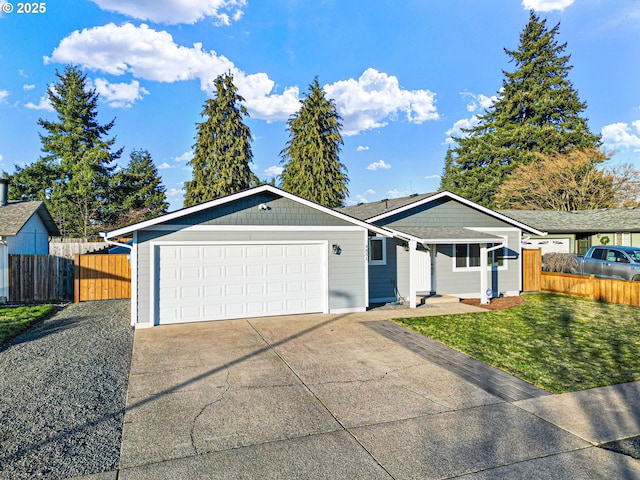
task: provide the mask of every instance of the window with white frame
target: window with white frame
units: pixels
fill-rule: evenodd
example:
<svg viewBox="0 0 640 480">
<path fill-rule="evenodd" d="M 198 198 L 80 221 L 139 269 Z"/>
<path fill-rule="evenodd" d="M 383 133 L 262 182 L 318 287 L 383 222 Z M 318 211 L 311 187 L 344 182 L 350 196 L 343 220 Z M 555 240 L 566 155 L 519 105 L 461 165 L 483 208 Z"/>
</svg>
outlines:
<svg viewBox="0 0 640 480">
<path fill-rule="evenodd" d="M 368 253 L 369 263 L 371 265 L 386 265 L 386 237 L 369 237 Z"/>
<path fill-rule="evenodd" d="M 480 244 L 456 244 L 454 247 L 455 256 L 454 263 L 455 270 L 480 270 Z M 500 268 L 505 266 L 504 260 L 505 256 L 505 247 L 488 252 L 487 264 L 489 268 L 494 267 Z M 495 246 L 495 244 L 487 244 L 488 248 Z"/>
</svg>

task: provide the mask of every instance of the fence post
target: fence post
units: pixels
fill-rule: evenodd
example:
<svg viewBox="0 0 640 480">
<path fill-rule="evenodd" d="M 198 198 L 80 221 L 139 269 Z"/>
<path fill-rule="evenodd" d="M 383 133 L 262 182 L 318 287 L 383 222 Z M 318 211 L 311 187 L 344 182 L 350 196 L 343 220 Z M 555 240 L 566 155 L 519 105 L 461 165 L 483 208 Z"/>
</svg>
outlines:
<svg viewBox="0 0 640 480">
<path fill-rule="evenodd" d="M 80 254 L 74 254 L 74 290 L 73 288 L 74 294 L 74 303 L 79 303 L 80 301 Z"/>
</svg>

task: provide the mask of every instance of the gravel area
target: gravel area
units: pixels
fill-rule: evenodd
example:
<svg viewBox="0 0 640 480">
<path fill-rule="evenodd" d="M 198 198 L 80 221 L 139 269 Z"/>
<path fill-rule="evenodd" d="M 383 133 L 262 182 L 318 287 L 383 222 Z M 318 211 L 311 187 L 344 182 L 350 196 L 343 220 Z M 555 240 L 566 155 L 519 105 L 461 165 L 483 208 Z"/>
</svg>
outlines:
<svg viewBox="0 0 640 480">
<path fill-rule="evenodd" d="M 133 330 L 129 324 L 129 300 L 111 300 L 68 305 L 53 316 L 37 324 L 0 349 L 0 479 L 46 478 L 59 479 L 111 471 L 117 468 L 119 460 L 122 425 L 133 341 Z"/>
</svg>

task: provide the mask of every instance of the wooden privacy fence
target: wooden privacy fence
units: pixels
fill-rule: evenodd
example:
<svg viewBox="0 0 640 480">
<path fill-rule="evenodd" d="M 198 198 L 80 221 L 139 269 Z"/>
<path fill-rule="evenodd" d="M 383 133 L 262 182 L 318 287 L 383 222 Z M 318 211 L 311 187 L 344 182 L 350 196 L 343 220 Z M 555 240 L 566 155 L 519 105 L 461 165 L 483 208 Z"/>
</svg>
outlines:
<svg viewBox="0 0 640 480">
<path fill-rule="evenodd" d="M 97 300 L 131 298 L 131 270 L 128 255 L 124 254 L 89 254 L 81 255 L 75 254 L 74 261 L 75 280 L 74 285 L 74 302 Z"/>
<path fill-rule="evenodd" d="M 522 252 L 522 268 L 523 276 L 522 287 L 524 292 L 535 292 L 540 291 L 541 286 L 540 283 L 540 274 L 542 270 L 542 256 L 541 249 L 524 249 Z"/>
<path fill-rule="evenodd" d="M 35 303 L 51 301 L 67 301 L 73 299 L 73 260 L 47 255 L 37 255 L 9 255 L 9 294 L 8 303 Z"/>
<path fill-rule="evenodd" d="M 545 272 L 541 272 L 541 291 L 556 293 L 560 293 L 613 303 L 640 306 L 640 282 L 636 282 L 591 276 Z"/>
</svg>

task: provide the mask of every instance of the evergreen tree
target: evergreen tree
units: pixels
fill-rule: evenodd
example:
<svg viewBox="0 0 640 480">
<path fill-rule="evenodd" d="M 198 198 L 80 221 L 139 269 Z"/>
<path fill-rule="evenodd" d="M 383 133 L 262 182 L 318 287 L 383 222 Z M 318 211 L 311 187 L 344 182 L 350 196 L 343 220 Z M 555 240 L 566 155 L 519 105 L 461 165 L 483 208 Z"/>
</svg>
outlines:
<svg viewBox="0 0 640 480">
<path fill-rule="evenodd" d="M 281 153 L 283 168 L 281 176 L 283 189 L 289 192 L 331 208 L 342 206 L 344 201 L 348 195 L 346 167 L 339 161 L 339 155 L 343 141 L 340 131 L 342 126 L 333 100 L 327 99 L 316 77 L 303 98 L 300 110 L 289 118 L 286 128 L 291 137 Z"/>
<path fill-rule="evenodd" d="M 549 154 L 564 154 L 573 148 L 586 149 L 598 147 L 601 139 L 589 131 L 586 118 L 581 116 L 587 105 L 581 101 L 568 78 L 570 55 L 565 55 L 566 43 L 560 45 L 556 39 L 559 29 L 559 24 L 549 30 L 546 26 L 546 20 L 542 20 L 531 10 L 529 22 L 520 37 L 519 50 L 504 50 L 516 67 L 513 72 L 504 72 L 503 85 L 495 104 L 480 117 L 478 125 L 465 131 L 463 136 L 454 139 L 458 145 L 447 155 L 441 186 L 481 204 L 493 206 L 493 197 L 499 185 L 518 166 L 538 160 L 537 153 Z"/>
<path fill-rule="evenodd" d="M 110 175 L 114 168 L 112 164 L 121 154 L 122 150 L 111 152 L 116 138 L 104 139 L 114 125 L 114 120 L 104 125 L 97 122 L 97 103 L 99 95 L 94 90 L 88 88 L 86 76 L 76 66 L 67 66 L 62 74 L 56 71 L 58 82 L 48 88 L 48 97 L 57 114 L 57 121 L 38 120 L 39 125 L 43 127 L 47 134 L 40 134 L 44 156 L 35 164 L 17 172 L 14 181 L 18 182 L 22 178 L 44 172 L 48 187 L 36 181 L 29 188 L 45 188 L 35 197 L 45 199 L 62 235 L 86 238 L 96 233 L 104 219 L 106 205 L 110 200 Z"/>
<path fill-rule="evenodd" d="M 134 150 L 130 155 L 130 160 L 127 166 L 113 177 L 114 190 L 116 197 L 110 207 L 111 215 L 110 223 L 116 227 L 145 220 L 166 213 L 169 205 L 166 198 L 166 189 L 160 177 L 149 152 L 145 150 Z"/>
<path fill-rule="evenodd" d="M 252 139 L 250 130 L 243 122 L 243 117 L 248 116 L 247 108 L 242 104 L 244 98 L 238 94 L 237 89 L 233 83 L 233 76 L 229 73 L 217 77 L 214 82 L 215 90 L 215 97 L 206 101 L 201 115 L 207 120 L 197 125 L 197 132 L 194 157 L 189 163 L 193 169 L 193 179 L 186 183 L 185 206 L 193 205 L 244 190 L 257 183 L 257 179 L 250 169 L 249 164 L 253 157 L 250 143 Z"/>
</svg>

